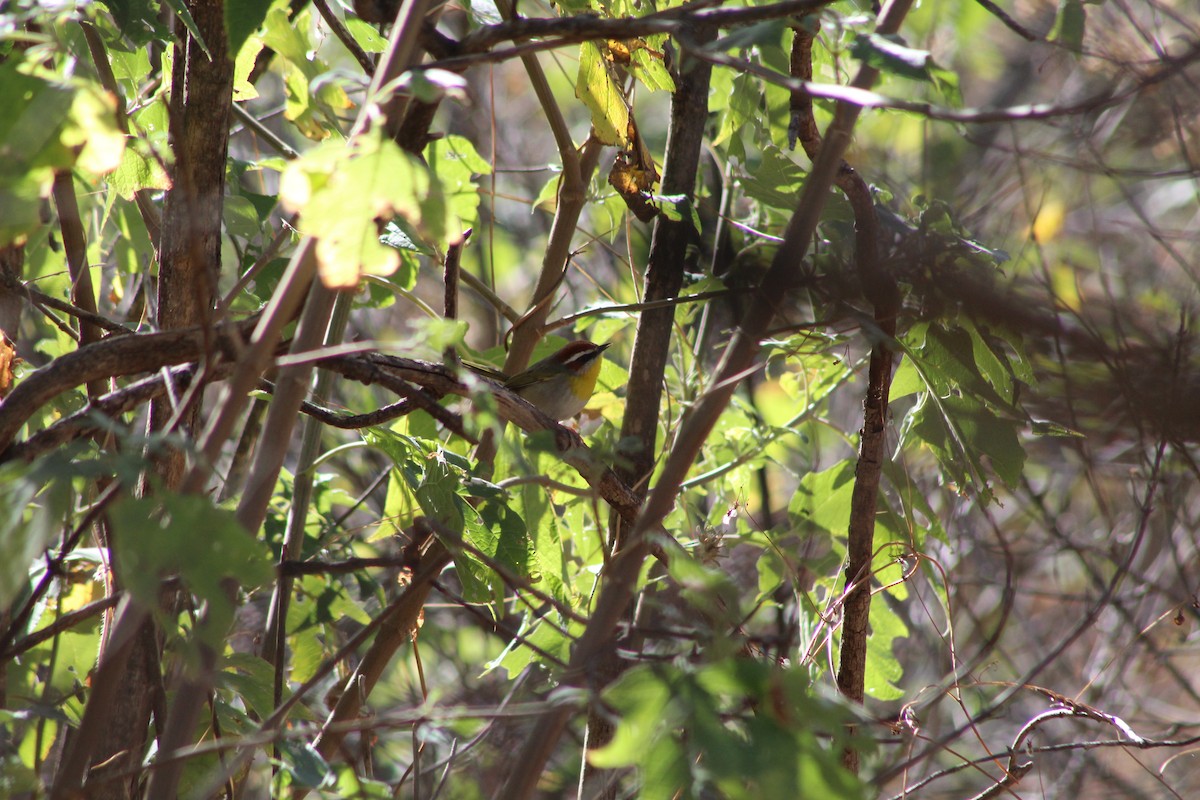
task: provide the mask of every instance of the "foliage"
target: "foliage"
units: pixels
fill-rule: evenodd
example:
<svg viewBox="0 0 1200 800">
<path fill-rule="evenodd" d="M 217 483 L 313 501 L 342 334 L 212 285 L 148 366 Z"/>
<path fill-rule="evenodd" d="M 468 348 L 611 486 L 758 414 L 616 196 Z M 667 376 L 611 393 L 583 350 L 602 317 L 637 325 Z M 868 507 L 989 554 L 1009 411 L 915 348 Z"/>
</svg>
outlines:
<svg viewBox="0 0 1200 800">
<path fill-rule="evenodd" d="M 480 5 L 445 10 L 435 30 L 368 22 L 365 10 L 283 1 L 167 3 L 13 4 L 0 14 L 0 149 L 0 328 L 25 363 L 3 362 L 0 457 L 0 794 L 131 791 L 182 795 L 449 796 L 568 796 L 580 782 L 609 797 L 889 796 L 925 779 L 960 795 L 1012 779 L 960 768 L 978 758 L 989 773 L 1037 727 L 1047 700 L 1131 740 L 1120 714 L 1179 731 L 1145 745 L 1179 752 L 1196 726 L 1158 715 L 1155 683 L 1191 712 L 1199 702 L 1186 676 L 1197 602 L 1185 564 L 1195 559 L 1194 364 L 1187 300 L 1195 291 L 1195 144 L 1184 125 L 1196 104 L 1155 89 L 1194 69 L 1200 37 L 1173 3 L 1125 22 L 1103 4 L 1064 3 L 1038 27 L 959 3 L 924 3 L 893 33 L 860 4 L 736 4 L 576 2 L 531 6 L 506 23 Z M 593 398 L 572 432 L 536 419 L 461 361 L 521 369 L 576 337 L 612 342 Z M 224 185 L 196 187 L 179 115 L 188 44 L 210 54 L 214 20 L 230 47 L 234 127 L 218 131 Z M 185 271 L 162 244 L 178 236 L 203 253 L 204 193 L 212 189 L 219 254 L 187 287 L 203 308 L 201 330 L 174 333 L 160 288 Z M 114 733 L 112 667 L 137 646 L 165 695 L 140 694 L 148 716 Z M 746 369 L 722 383 L 749 315 L 781 269 L 791 275 Z M 1080 745 L 1068 780 L 1037 755 L 1045 784 L 1084 797 L 1116 762 Z M 1121 778 L 1123 797 L 1197 788 L 1168 762 Z M 849 107 L 867 106 L 833 185 L 817 185 L 822 148 L 835 147 Z M 700 65 L 711 66 L 703 124 L 689 129 L 678 106 Z M 856 641 L 842 614 L 858 588 L 869 589 L 870 624 Z M 795 222 L 811 202 L 823 205 L 814 234 L 789 261 Z M 638 388 L 655 336 L 666 343 L 651 400 Z M 736 385 L 710 430 L 689 438 L 705 404 Z M 138 646 L 112 632 L 142 611 L 153 624 Z M 648 489 L 667 497 L 660 523 L 638 510 Z M 649 402 L 658 424 L 632 434 L 625 421 Z M 870 457 L 873 409 L 882 408 L 883 459 Z M 432 64 L 403 71 L 400 44 L 426 52 Z M 654 294 L 665 270 L 677 270 L 677 303 Z M 698 162 L 674 166 L 689 135 L 704 142 Z M 877 231 L 878 269 L 864 264 L 863 230 Z M 846 686 L 848 653 L 865 655 L 860 686 Z M 1085 155 L 1061 131 L 1079 126 L 1091 137 Z M 812 37 L 811 81 L 800 80 L 804 37 Z M 696 454 L 678 478 L 669 460 L 691 447 Z M 1114 48 L 1142 30 L 1146 52 Z M 866 533 L 865 569 L 850 569 Z M 694 193 L 668 184 L 695 175 Z"/>
</svg>

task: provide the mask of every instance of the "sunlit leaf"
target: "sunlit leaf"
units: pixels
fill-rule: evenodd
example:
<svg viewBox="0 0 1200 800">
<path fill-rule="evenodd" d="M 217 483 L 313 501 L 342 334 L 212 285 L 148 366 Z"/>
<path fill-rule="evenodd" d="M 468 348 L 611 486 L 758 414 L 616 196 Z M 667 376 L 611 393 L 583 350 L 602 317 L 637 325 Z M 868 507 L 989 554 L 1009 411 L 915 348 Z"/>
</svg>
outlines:
<svg viewBox="0 0 1200 800">
<path fill-rule="evenodd" d="M 349 143 L 327 143 L 289 165 L 281 178 L 281 200 L 287 209 L 301 213 L 301 230 L 317 239 L 316 252 L 322 280 L 333 289 L 355 287 L 362 273 L 388 275 L 396 270 L 400 260 L 397 252 L 379 241 L 381 221 L 400 215 L 438 241 L 442 237 L 443 218 L 424 214 L 430 190 L 430 178 L 423 165 L 377 131 Z"/>
<path fill-rule="evenodd" d="M 580 48 L 580 63 L 576 86 L 576 94 L 591 111 L 593 127 L 599 140 L 604 144 L 626 146 L 628 142 L 629 109 L 623 94 L 610 75 L 605 59 L 598 45 L 592 42 L 584 42 Z"/>
<path fill-rule="evenodd" d="M 899 36 L 872 33 L 858 36 L 851 47 L 851 56 L 881 71 L 916 80 L 932 80 L 928 69 L 933 62 L 932 56 L 929 52 L 908 47 Z"/>
</svg>

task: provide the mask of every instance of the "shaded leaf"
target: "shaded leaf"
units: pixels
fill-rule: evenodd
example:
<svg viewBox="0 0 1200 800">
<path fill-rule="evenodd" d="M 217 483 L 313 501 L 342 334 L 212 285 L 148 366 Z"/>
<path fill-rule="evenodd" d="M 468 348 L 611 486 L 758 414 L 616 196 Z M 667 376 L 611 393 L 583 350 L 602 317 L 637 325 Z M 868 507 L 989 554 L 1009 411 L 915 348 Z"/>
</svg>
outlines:
<svg viewBox="0 0 1200 800">
<path fill-rule="evenodd" d="M 263 25 L 273 0 L 236 0 L 236 2 L 224 2 L 224 18 L 229 54 L 238 54 L 247 40 Z"/>
</svg>

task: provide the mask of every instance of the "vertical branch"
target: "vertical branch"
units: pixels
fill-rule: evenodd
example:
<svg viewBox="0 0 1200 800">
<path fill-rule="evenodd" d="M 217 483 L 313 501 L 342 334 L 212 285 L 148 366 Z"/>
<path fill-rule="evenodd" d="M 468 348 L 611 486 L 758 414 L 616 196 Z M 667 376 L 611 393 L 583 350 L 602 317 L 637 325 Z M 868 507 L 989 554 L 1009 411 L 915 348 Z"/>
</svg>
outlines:
<svg viewBox="0 0 1200 800">
<path fill-rule="evenodd" d="M 225 441 L 220 432 L 228 433 L 248 401 L 247 391 L 270 359 L 289 314 L 305 290 L 309 295 L 290 353 L 302 353 L 317 348 L 326 337 L 335 300 L 333 291 L 311 280 L 315 264 L 313 239 L 303 240 L 262 320 L 244 360 L 236 372 L 217 422 L 206 431 L 203 451 L 213 461 Z M 312 374 L 311 364 L 294 364 L 281 369 L 264 428 L 263 445 L 256 455 L 236 514 L 238 521 L 254 536 L 261 526 Z M 416 0 L 404 6 L 350 136 L 361 135 L 374 120 L 380 90 L 412 64 L 418 52 L 417 38 L 428 1 Z M 197 673 L 188 677 L 176 693 L 160 742 L 160 753 L 188 745 L 205 696 L 211 691 L 215 667 L 215 654 L 201 647 L 203 664 Z M 146 793 L 152 797 L 174 797 L 182 771 L 182 762 L 171 761 L 153 772 Z M 404 113 L 405 98 L 396 94 L 384 103 L 381 124 L 391 133 Z M 196 492 L 202 487 L 210 465 L 199 464 L 188 478 L 186 488 Z M 197 629 L 211 626 L 211 620 L 205 614 L 197 621 Z M 232 593 L 236 587 L 225 587 Z"/>
<path fill-rule="evenodd" d="M 212 58 L 190 34 L 183 32 L 175 44 L 170 105 L 170 140 L 175 159 L 171 187 L 164 202 L 162 239 L 160 244 L 157 304 L 157 322 L 160 329 L 191 327 L 209 322 L 220 274 L 220 243 L 225 173 L 232 104 L 233 61 L 227 50 L 222 3 L 215 0 L 192 0 L 187 4 Z M 176 489 L 182 480 L 186 462 L 182 453 L 171 453 L 156 466 L 164 486 Z M 151 404 L 150 430 L 162 430 L 176 412 L 165 398 Z M 200 411 L 198 402 L 185 417 L 185 428 L 190 430 Z"/>
<path fill-rule="evenodd" d="M 843 161 L 834 183 L 846 194 L 855 215 L 856 267 L 864 297 L 872 304 L 875 328 L 867 332 L 872 345 L 858 459 L 851 503 L 842 634 L 837 682 L 840 693 L 856 703 L 864 702 L 875 519 L 884 458 L 888 397 L 892 373 L 893 353 L 889 345 L 895 334 L 900 295 L 895 280 L 880 267 L 878 251 L 878 220 L 868 185 L 856 171 Z M 792 93 L 790 134 L 798 139 L 811 159 L 818 157 L 823 145 L 813 114 L 811 98 L 802 91 Z M 806 29 L 796 28 L 791 57 L 792 75 L 808 82 L 813 79 L 811 53 L 814 35 Z M 858 752 L 850 747 L 843 754 L 843 764 L 852 771 L 858 771 Z"/>
<path fill-rule="evenodd" d="M 78 307 L 93 314 L 97 312 L 96 298 L 87 261 L 87 242 L 78 207 L 72 173 L 68 171 L 55 174 L 53 186 L 53 195 L 58 214 L 65 254 L 71 279 L 71 301 Z M 95 323 L 81 318 L 79 324 L 80 338 L 79 345 L 83 346 L 99 340 L 102 332 Z M 103 381 L 88 382 L 87 389 L 89 398 L 94 399 L 105 393 L 106 387 Z"/>
<path fill-rule="evenodd" d="M 223 3 L 218 0 L 189 0 L 187 6 L 208 49 L 208 54 L 191 34 L 181 30 L 175 45 L 169 113 L 170 144 L 175 158 L 171 188 L 167 193 L 162 214 L 157 301 L 157 324 L 162 330 L 208 324 L 220 276 L 220 245 L 226 162 L 232 106 L 233 60 L 227 49 Z M 145 728 L 150 714 L 150 703 L 161 681 L 158 657 L 162 639 L 147 619 L 132 646 L 128 670 L 123 677 L 122 701 L 114 707 L 115 723 L 105 751 L 117 753 L 124 749 L 134 763 L 140 761 Z M 151 403 L 148 426 L 151 431 L 165 430 L 176 417 L 188 433 L 199 423 L 201 393 L 196 393 L 191 409 L 175 409 L 166 397 Z M 163 455 L 154 466 L 162 487 L 176 490 L 184 480 L 186 456 L 177 451 Z"/>
<path fill-rule="evenodd" d="M 232 92 L 233 63 L 226 50 L 222 1 L 192 0 L 187 5 L 212 56 L 204 52 L 190 34 L 182 34 L 175 47 L 173 87 L 170 103 L 170 139 L 175 158 L 173 185 L 166 198 L 163 217 L 164 230 L 159 251 L 158 325 L 162 330 L 194 326 L 207 322 L 219 275 L 221 217 Z M 160 637 L 144 610 L 124 603 L 112 623 L 113 630 L 134 631 L 121 645 L 129 649 L 119 659 L 105 651 L 100 658 L 113 668 L 97 673 L 97 688 L 80 731 L 81 746 L 71 756 L 86 768 L 92 751 L 103 766 L 87 772 L 91 795 L 98 798 L 125 798 L 134 791 L 135 780 L 104 780 L 107 773 L 124 773 L 142 760 L 152 701 L 162 691 L 159 664 Z M 186 464 L 183 452 L 171 452 L 156 462 L 155 472 L 165 489 L 179 488 Z M 152 402 L 148 427 L 152 432 L 166 428 L 176 411 L 164 398 Z M 72 187 L 62 182 L 55 189 L 60 215 L 75 209 Z M 71 265 L 77 291 L 92 289 L 83 282 L 87 264 Z M 185 430 L 191 428 L 199 411 L 198 402 L 183 419 Z M 104 61 L 103 47 L 93 48 L 93 59 Z M 64 785 L 68 786 L 80 776 L 68 776 Z"/>
<path fill-rule="evenodd" d="M 616 469 L 617 475 L 641 495 L 640 482 L 651 473 L 656 455 L 656 441 L 665 370 L 671 342 L 676 306 L 666 304 L 644 310 L 639 318 L 627 387 L 627 401 L 619 439 L 636 442 L 637 449 L 629 455 L 629 463 Z M 676 75 L 660 193 L 667 195 L 681 195 L 694 202 L 696 178 L 707 117 L 711 64 L 684 56 Z M 647 303 L 678 297 L 686 268 L 686 248 L 699 236 L 686 212 L 677 222 L 661 214 L 655 220 L 644 282 L 643 301 Z M 615 729 L 607 713 L 591 712 L 587 722 L 586 751 L 601 747 L 610 742 Z M 617 785 L 594 778 L 586 761 L 581 776 L 581 796 L 616 797 Z M 597 667 L 599 681 L 608 682 L 620 671 L 620 662 L 613 656 Z M 612 515 L 610 551 L 621 550 L 622 519 L 617 515 Z M 708 28 L 698 33 L 700 44 L 713 38 L 716 32 Z"/>
<path fill-rule="evenodd" d="M 632 354 L 626 404 L 621 431 L 621 440 L 636 440 L 638 449 L 631 454 L 629 466 L 618 470 L 618 474 L 628 483 L 635 486 L 649 474 L 653 466 L 665 367 L 667 361 L 676 306 L 665 304 L 644 310 L 640 316 Z M 664 160 L 661 194 L 682 195 L 692 202 L 708 110 L 708 96 L 711 67 L 710 63 L 683 56 L 671 107 L 671 118 Z M 699 236 L 692 223 L 690 214 L 684 213 L 678 222 L 659 214 L 655 221 L 644 281 L 643 302 L 652 303 L 678 296 L 685 272 L 687 246 Z M 715 31 L 707 28 L 697 33 L 697 44 L 703 44 L 715 36 Z"/>
</svg>

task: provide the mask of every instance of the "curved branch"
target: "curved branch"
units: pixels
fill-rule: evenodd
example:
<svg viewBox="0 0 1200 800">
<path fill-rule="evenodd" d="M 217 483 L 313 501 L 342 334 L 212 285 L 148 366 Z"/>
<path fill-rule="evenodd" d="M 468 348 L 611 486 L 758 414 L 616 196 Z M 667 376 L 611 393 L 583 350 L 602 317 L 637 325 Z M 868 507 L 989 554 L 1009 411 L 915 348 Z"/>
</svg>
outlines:
<svg viewBox="0 0 1200 800">
<path fill-rule="evenodd" d="M 73 388 L 96 380 L 154 371 L 163 367 L 201 360 L 205 352 L 205 331 L 198 327 L 163 332 L 112 337 L 82 347 L 58 358 L 24 378 L 0 404 L 0 454 L 10 447 L 17 432 L 43 406 L 58 395 Z M 213 333 L 215 349 L 234 360 L 257 321 L 257 316 L 240 322 L 218 326 Z"/>
</svg>

